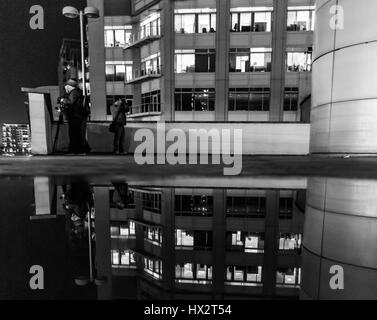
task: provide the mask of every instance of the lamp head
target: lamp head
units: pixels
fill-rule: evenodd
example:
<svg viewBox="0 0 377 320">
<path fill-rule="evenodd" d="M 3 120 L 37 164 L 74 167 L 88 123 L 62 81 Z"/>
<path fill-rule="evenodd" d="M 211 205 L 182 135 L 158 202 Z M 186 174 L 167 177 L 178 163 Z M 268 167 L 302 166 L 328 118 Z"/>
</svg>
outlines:
<svg viewBox="0 0 377 320">
<path fill-rule="evenodd" d="M 71 6 L 66 6 L 68 7 L 64 7 L 62 12 L 65 17 L 73 19 L 78 17 L 79 16 L 79 12 L 76 8 Z"/>
<path fill-rule="evenodd" d="M 99 18 L 100 15 L 99 10 L 98 8 L 94 7 L 86 7 L 84 10 L 84 15 L 89 18 L 93 18 L 94 19 Z"/>
</svg>

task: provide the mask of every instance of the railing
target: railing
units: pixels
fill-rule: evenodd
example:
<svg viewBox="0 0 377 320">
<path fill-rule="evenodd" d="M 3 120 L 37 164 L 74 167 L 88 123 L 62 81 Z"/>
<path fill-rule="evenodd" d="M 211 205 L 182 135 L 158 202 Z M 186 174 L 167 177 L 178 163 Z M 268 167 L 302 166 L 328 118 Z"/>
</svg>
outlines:
<svg viewBox="0 0 377 320">
<path fill-rule="evenodd" d="M 154 69 L 143 70 L 145 69 L 137 70 L 133 70 L 132 75 L 129 79 L 129 76 L 126 81 L 127 82 L 131 82 L 136 81 L 139 79 L 141 79 L 151 77 L 157 77 L 161 76 L 161 71 L 160 67 L 158 67 Z"/>
<path fill-rule="evenodd" d="M 130 38 L 128 40 L 128 47 L 130 47 L 145 40 L 159 38 L 161 35 L 161 26 L 159 25 L 150 26 L 152 25 L 146 25 L 141 27 L 140 27 L 138 31 L 135 33 L 131 34 Z"/>
<path fill-rule="evenodd" d="M 159 103 L 147 103 L 149 104 L 136 105 L 131 107 L 130 110 L 129 116 L 133 116 L 142 114 L 159 113 L 161 112 L 161 104 Z"/>
</svg>

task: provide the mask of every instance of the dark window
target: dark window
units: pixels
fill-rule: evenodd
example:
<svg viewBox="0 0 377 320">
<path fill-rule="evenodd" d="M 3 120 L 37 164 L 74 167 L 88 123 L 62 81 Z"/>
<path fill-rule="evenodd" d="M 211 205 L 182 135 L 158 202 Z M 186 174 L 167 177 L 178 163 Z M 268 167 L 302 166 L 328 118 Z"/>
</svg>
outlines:
<svg viewBox="0 0 377 320">
<path fill-rule="evenodd" d="M 298 109 L 298 88 L 285 88 L 284 99 L 284 111 L 297 111 Z"/>
<path fill-rule="evenodd" d="M 231 88 L 229 91 L 229 111 L 268 111 L 270 102 L 270 92 L 269 88 Z"/>
<path fill-rule="evenodd" d="M 175 107 L 176 111 L 214 111 L 215 107 L 215 93 L 214 89 L 175 89 Z"/>
</svg>

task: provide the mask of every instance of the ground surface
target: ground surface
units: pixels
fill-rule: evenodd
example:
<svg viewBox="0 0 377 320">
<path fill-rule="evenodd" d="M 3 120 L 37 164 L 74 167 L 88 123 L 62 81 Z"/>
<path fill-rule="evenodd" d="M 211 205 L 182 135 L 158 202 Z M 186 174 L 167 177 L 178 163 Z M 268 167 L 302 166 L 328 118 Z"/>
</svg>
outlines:
<svg viewBox="0 0 377 320">
<path fill-rule="evenodd" d="M 135 163 L 133 156 L 120 157 L 110 156 L 69 157 L 64 156 L 36 156 L 32 157 L 0 157 L 0 176 L 130 176 L 144 178 L 185 177 L 189 178 L 218 177 L 224 178 L 223 170 L 225 165 L 181 165 L 177 166 L 165 165 L 148 165 L 140 166 Z M 292 156 L 282 157 L 259 156 L 257 157 L 244 157 L 242 163 L 243 171 L 237 178 L 270 176 L 277 177 L 311 177 L 315 176 L 369 179 L 377 179 L 377 157 L 354 158 L 346 159 L 341 158 Z"/>
</svg>

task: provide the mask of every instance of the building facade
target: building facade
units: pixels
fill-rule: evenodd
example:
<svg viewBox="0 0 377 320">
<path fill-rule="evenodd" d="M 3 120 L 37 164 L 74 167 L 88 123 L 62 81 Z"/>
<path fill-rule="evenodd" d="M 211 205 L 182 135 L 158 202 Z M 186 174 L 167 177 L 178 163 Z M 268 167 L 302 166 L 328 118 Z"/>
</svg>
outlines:
<svg viewBox="0 0 377 320">
<path fill-rule="evenodd" d="M 98 21 L 89 23 L 89 33 L 91 76 L 95 75 L 104 85 L 93 94 L 93 120 L 109 120 L 109 106 L 120 97 L 125 99 L 130 107 L 130 119 L 137 121 L 206 122 L 270 122 L 300 123 L 304 121 L 300 104 L 311 94 L 311 70 L 314 23 L 314 0 L 211 0 L 199 1 L 191 0 L 131 1 L 131 9 L 119 4 L 114 8 L 115 0 L 107 4 L 99 0 L 87 2 L 103 9 L 104 17 Z"/>
<path fill-rule="evenodd" d="M 30 153 L 31 150 L 30 129 L 29 125 L 25 124 L 3 124 L 2 131 L 3 152 L 11 154 L 23 154 Z"/>
</svg>

